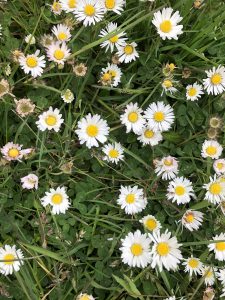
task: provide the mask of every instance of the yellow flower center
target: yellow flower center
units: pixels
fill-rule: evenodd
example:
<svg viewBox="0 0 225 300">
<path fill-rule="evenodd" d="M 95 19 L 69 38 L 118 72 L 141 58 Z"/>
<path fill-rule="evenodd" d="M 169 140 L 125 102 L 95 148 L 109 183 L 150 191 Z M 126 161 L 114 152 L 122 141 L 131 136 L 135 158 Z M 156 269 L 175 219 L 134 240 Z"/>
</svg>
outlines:
<svg viewBox="0 0 225 300">
<path fill-rule="evenodd" d="M 164 165 L 168 166 L 172 166 L 173 164 L 173 160 L 171 159 L 165 159 L 164 161 Z"/>
<path fill-rule="evenodd" d="M 63 199 L 62 195 L 60 194 L 54 194 L 51 199 L 51 202 L 56 205 L 58 205 L 62 203 Z"/>
<path fill-rule="evenodd" d="M 130 248 L 133 255 L 136 256 L 140 256 L 143 252 L 143 250 L 142 245 L 138 244 L 139 243 L 135 243 L 130 247 L 132 248 Z"/>
<path fill-rule="evenodd" d="M 115 0 L 105 0 L 105 5 L 107 9 L 113 9 L 115 6 Z"/>
<path fill-rule="evenodd" d="M 220 194 L 222 190 L 222 188 L 220 184 L 218 183 L 212 183 L 209 188 L 210 193 L 216 195 Z"/>
<path fill-rule="evenodd" d="M 215 248 L 216 246 L 216 250 L 221 251 L 225 251 L 225 242 L 220 242 L 216 243 Z"/>
<path fill-rule="evenodd" d="M 173 71 L 175 68 L 175 64 L 171 63 L 170 62 L 169 67 L 170 71 Z"/>
<path fill-rule="evenodd" d="M 210 146 L 206 148 L 206 153 L 209 155 L 215 155 L 217 151 L 216 147 L 214 146 Z"/>
<path fill-rule="evenodd" d="M 197 93 L 197 92 L 196 88 L 193 88 L 193 87 L 188 90 L 188 95 L 191 97 L 195 96 Z"/>
<path fill-rule="evenodd" d="M 157 249 L 156 247 L 157 252 L 160 256 L 164 256 L 168 255 L 169 251 L 170 251 L 170 247 L 169 247 L 168 243 L 164 242 L 160 242 L 159 244 L 158 242 Z"/>
<path fill-rule="evenodd" d="M 126 197 L 125 201 L 129 204 L 133 204 L 135 201 L 135 195 L 133 194 L 128 194 Z"/>
<path fill-rule="evenodd" d="M 58 35 L 58 39 L 62 41 L 67 39 L 67 34 L 64 32 L 60 32 Z"/>
<path fill-rule="evenodd" d="M 172 24 L 170 20 L 167 20 L 163 21 L 160 25 L 160 30 L 165 33 L 169 33 L 172 29 Z"/>
<path fill-rule="evenodd" d="M 109 72 L 112 77 L 116 77 L 117 73 L 115 72 L 117 71 L 111 70 Z"/>
<path fill-rule="evenodd" d="M 218 162 L 220 163 L 217 163 L 217 167 L 220 171 L 224 166 L 225 165 L 221 162 Z"/>
<path fill-rule="evenodd" d="M 19 156 L 19 154 L 20 154 L 18 149 L 14 148 L 11 148 L 8 152 L 8 156 L 12 157 L 10 158 L 15 158 Z"/>
<path fill-rule="evenodd" d="M 54 56 L 57 60 L 62 60 L 63 59 L 65 55 L 64 51 L 60 50 L 62 49 L 57 49 L 56 51 L 55 49 Z"/>
<path fill-rule="evenodd" d="M 52 10 L 56 12 L 60 11 L 61 9 L 61 4 L 59 2 L 55 1 L 52 5 Z"/>
<path fill-rule="evenodd" d="M 175 194 L 179 196 L 180 196 L 184 195 L 185 191 L 185 188 L 182 186 L 177 186 L 175 189 Z"/>
<path fill-rule="evenodd" d="M 90 300 L 90 297 L 89 296 L 85 294 L 86 295 L 84 295 L 80 298 L 78 299 L 83 300 Z"/>
<path fill-rule="evenodd" d="M 185 219 L 187 223 L 192 223 L 194 221 L 194 217 L 193 213 L 189 213 L 185 215 Z"/>
<path fill-rule="evenodd" d="M 92 5 L 89 4 L 85 6 L 84 11 L 87 16 L 93 16 L 95 13 L 95 7 Z"/>
<path fill-rule="evenodd" d="M 57 122 L 57 120 L 55 116 L 51 115 L 47 116 L 45 120 L 46 124 L 50 126 L 54 126 Z"/>
<path fill-rule="evenodd" d="M 68 3 L 69 8 L 75 8 L 76 6 L 76 2 L 78 1 L 74 0 L 69 0 Z"/>
<path fill-rule="evenodd" d="M 168 80 L 164 80 L 163 85 L 165 88 L 171 88 L 173 85 L 172 81 L 167 79 Z"/>
<path fill-rule="evenodd" d="M 214 86 L 215 85 L 221 84 L 222 80 L 222 76 L 218 73 L 214 73 L 216 74 L 212 75 L 211 80 L 211 82 Z"/>
<path fill-rule="evenodd" d="M 33 68 L 37 67 L 38 63 L 37 59 L 34 57 L 29 57 L 26 59 L 26 63 L 28 67 Z"/>
<path fill-rule="evenodd" d="M 17 258 L 12 254 L 7 254 L 3 257 L 4 263 L 4 264 L 9 265 L 11 265 L 15 262 L 13 261 Z"/>
<path fill-rule="evenodd" d="M 125 54 L 130 55 L 132 54 L 134 50 L 133 46 L 129 45 L 126 45 L 124 48 L 124 50 Z"/>
<path fill-rule="evenodd" d="M 111 80 L 111 74 L 107 73 L 106 73 L 102 76 L 102 81 L 106 81 L 106 82 Z"/>
<path fill-rule="evenodd" d="M 160 122 L 164 121 L 165 117 L 164 113 L 159 111 L 160 112 L 155 112 L 154 115 L 154 119 L 156 122 Z"/>
<path fill-rule="evenodd" d="M 109 154 L 109 157 L 113 158 L 117 158 L 119 155 L 119 153 L 116 149 L 112 149 L 110 150 L 108 156 Z"/>
<path fill-rule="evenodd" d="M 135 112 L 131 112 L 130 114 L 129 112 L 128 119 L 129 121 L 133 123 L 137 122 L 138 120 L 138 114 Z"/>
<path fill-rule="evenodd" d="M 116 36 L 113 36 L 113 37 L 109 39 L 111 43 L 116 43 L 117 42 L 119 38 L 117 34 Z"/>
<path fill-rule="evenodd" d="M 189 260 L 188 263 L 189 266 L 194 269 L 195 268 L 197 268 L 199 263 L 198 260 L 197 260 L 193 258 Z"/>
<path fill-rule="evenodd" d="M 99 131 L 98 127 L 95 125 L 90 125 L 86 128 L 86 132 L 88 136 L 92 137 L 96 137 Z"/>
<path fill-rule="evenodd" d="M 157 226 L 157 222 L 153 219 L 149 218 L 146 222 L 145 224 L 148 230 L 149 229 L 151 231 L 153 231 Z"/>
<path fill-rule="evenodd" d="M 154 136 L 154 132 L 151 130 L 146 130 L 144 133 L 145 138 L 149 138 L 149 139 L 153 137 Z"/>
</svg>

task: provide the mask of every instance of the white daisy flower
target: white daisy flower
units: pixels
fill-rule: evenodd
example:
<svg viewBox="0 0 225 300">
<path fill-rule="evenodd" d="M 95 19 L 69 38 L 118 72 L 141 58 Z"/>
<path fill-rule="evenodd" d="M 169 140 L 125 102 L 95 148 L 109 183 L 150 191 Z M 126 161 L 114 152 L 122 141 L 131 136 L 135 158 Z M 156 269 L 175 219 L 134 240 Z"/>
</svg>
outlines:
<svg viewBox="0 0 225 300">
<path fill-rule="evenodd" d="M 217 67 L 213 67 L 213 69 L 209 71 L 205 71 L 208 77 L 209 78 L 203 79 L 204 88 L 207 92 L 208 94 L 217 95 L 223 93 L 225 89 L 225 69 L 223 66 L 219 66 L 216 68 Z"/>
<path fill-rule="evenodd" d="M 159 12 L 154 13 L 154 17 L 152 21 L 156 28 L 158 33 L 163 40 L 168 39 L 173 39 L 177 40 L 179 35 L 183 33 L 182 28 L 183 30 L 183 25 L 178 25 L 179 22 L 183 19 L 180 15 L 178 11 L 176 11 L 172 16 L 173 10 L 173 9 L 169 7 L 170 8 L 163 8 L 162 11 L 157 11 Z"/>
<path fill-rule="evenodd" d="M 223 286 L 225 286 L 225 269 L 220 269 L 217 273 L 216 271 L 216 276 L 219 281 L 220 281 Z"/>
<path fill-rule="evenodd" d="M 224 181 L 219 178 L 215 177 L 217 176 L 215 174 L 214 177 L 210 177 L 210 182 L 206 184 L 203 185 L 203 188 L 206 189 L 207 193 L 206 191 L 205 199 L 214 204 L 218 204 L 224 199 L 225 195 L 225 185 Z"/>
<path fill-rule="evenodd" d="M 65 103 L 71 103 L 74 99 L 75 98 L 74 95 L 70 89 L 68 89 L 61 94 L 61 97 Z"/>
<path fill-rule="evenodd" d="M 135 42 L 129 43 L 124 42 L 122 45 L 118 45 L 117 47 L 118 51 L 116 54 L 117 54 L 119 58 L 119 62 L 123 63 L 130 63 L 131 61 L 135 61 L 139 56 L 138 52 L 136 50 L 137 44 Z"/>
<path fill-rule="evenodd" d="M 200 276 L 202 273 L 203 265 L 199 258 L 196 258 L 192 256 L 187 259 L 184 259 L 184 263 L 181 264 L 185 266 L 185 272 L 189 273 L 190 276 L 192 276 L 194 272 L 195 275 L 199 274 Z"/>
<path fill-rule="evenodd" d="M 122 145 L 119 143 L 116 143 L 112 144 L 108 144 L 104 146 L 102 150 L 105 154 L 104 160 L 109 161 L 107 162 L 112 162 L 116 164 L 124 159 L 124 151 Z"/>
<path fill-rule="evenodd" d="M 22 184 L 22 188 L 25 189 L 33 189 L 33 188 L 37 189 L 38 187 L 38 177 L 34 174 L 28 174 L 27 176 L 23 177 L 20 179 Z"/>
<path fill-rule="evenodd" d="M 213 159 L 217 159 L 221 156 L 223 149 L 221 145 L 215 140 L 205 140 L 202 146 L 201 154 L 203 158 L 211 157 Z"/>
<path fill-rule="evenodd" d="M 117 14 L 121 14 L 121 12 L 125 9 L 123 8 L 126 3 L 125 0 L 102 0 L 102 4 L 103 6 L 106 10 L 107 11 L 112 11 Z"/>
<path fill-rule="evenodd" d="M 211 286 L 215 283 L 216 275 L 217 268 L 208 266 L 204 266 L 202 269 L 202 277 L 204 277 L 205 285 L 207 285 Z"/>
<path fill-rule="evenodd" d="M 58 24 L 57 26 L 53 26 L 52 30 L 51 30 L 52 32 L 55 36 L 59 42 L 67 42 L 71 39 L 70 28 L 67 26 L 63 24 Z"/>
<path fill-rule="evenodd" d="M 122 74 L 121 70 L 117 65 L 108 63 L 107 67 L 102 69 L 101 74 L 101 83 L 104 85 L 108 85 L 112 87 L 116 87 L 121 82 L 121 78 Z"/>
<path fill-rule="evenodd" d="M 181 245 L 180 243 L 179 245 L 176 237 L 171 237 L 171 233 L 167 230 L 162 234 L 161 235 L 159 231 L 155 232 L 152 233 L 154 234 L 148 234 L 151 239 L 154 243 L 151 251 L 152 259 L 151 267 L 155 269 L 157 265 L 158 266 L 160 271 L 162 271 L 164 266 L 167 270 L 173 270 L 173 271 L 177 269 L 180 262 L 183 258 L 179 249 Z"/>
<path fill-rule="evenodd" d="M 125 238 L 121 240 L 122 244 L 122 247 L 120 247 L 120 251 L 122 252 L 121 256 L 123 263 L 127 264 L 131 267 L 135 267 L 144 268 L 151 262 L 151 257 L 149 249 L 151 240 L 148 238 L 146 234 L 143 234 L 138 230 L 133 233 L 131 231 Z"/>
<path fill-rule="evenodd" d="M 156 172 L 157 176 L 161 176 L 163 180 L 167 180 L 175 178 L 179 171 L 178 168 L 178 162 L 176 158 L 171 156 L 167 156 L 165 157 L 164 157 L 160 160 L 154 160 L 155 168 L 155 174 Z"/>
<path fill-rule="evenodd" d="M 78 300 L 95 300 L 95 298 L 91 295 L 89 295 L 85 293 L 80 293 L 82 294 L 78 295 L 79 296 L 75 299 Z"/>
<path fill-rule="evenodd" d="M 46 111 L 39 115 L 39 120 L 37 121 L 36 122 L 38 129 L 42 131 L 48 130 L 52 130 L 52 129 L 56 132 L 58 132 L 59 131 L 61 126 L 64 121 L 63 117 L 62 119 L 62 114 L 59 113 L 61 112 L 57 108 L 53 110 L 53 108 L 51 107 L 49 107 L 48 111 Z"/>
<path fill-rule="evenodd" d="M 132 215 L 140 212 L 146 208 L 147 204 L 147 199 L 144 195 L 144 193 L 143 189 L 138 189 L 138 186 L 121 186 L 120 190 L 120 194 L 118 199 L 117 200 L 117 205 L 118 203 L 121 207 L 121 209 L 124 209 L 126 214 L 130 214 Z"/>
<path fill-rule="evenodd" d="M 54 0 L 51 6 L 51 11 L 56 15 L 60 15 L 62 11 L 62 6 L 60 2 L 55 0 Z"/>
<path fill-rule="evenodd" d="M 217 159 L 219 160 L 215 160 L 213 164 L 213 168 L 216 173 L 216 174 L 220 175 L 225 173 L 225 159 Z"/>
<path fill-rule="evenodd" d="M 88 115 L 84 117 L 79 121 L 77 125 L 78 129 L 76 130 L 75 131 L 78 136 L 80 143 L 82 144 L 86 143 L 86 146 L 89 148 L 94 147 L 98 147 L 99 146 L 99 142 L 103 144 L 106 142 L 108 134 L 109 134 L 109 128 L 107 123 L 105 120 L 101 119 L 101 116 L 97 114 L 93 115 L 93 116 L 89 113 Z"/>
<path fill-rule="evenodd" d="M 177 92 L 177 90 L 174 86 L 174 82 L 170 79 L 166 78 L 168 79 L 165 79 L 162 83 L 162 85 L 164 92 L 170 92 L 172 94 L 176 92 Z"/>
<path fill-rule="evenodd" d="M 36 41 L 35 37 L 31 34 L 30 34 L 26 36 L 25 37 L 25 42 L 30 45 L 34 45 L 36 42 Z"/>
<path fill-rule="evenodd" d="M 178 177 L 173 180 L 169 182 L 169 185 L 167 189 L 167 193 L 166 196 L 168 200 L 172 200 L 172 202 L 177 202 L 178 205 L 181 204 L 189 203 L 191 200 L 191 198 L 195 198 L 196 197 L 195 195 L 191 181 L 190 181 L 186 178 L 182 177 Z"/>
<path fill-rule="evenodd" d="M 202 225 L 203 219 L 203 213 L 189 209 L 184 214 L 181 221 L 183 226 L 187 228 L 187 229 L 191 231 L 195 230 L 198 230 L 201 225 Z"/>
<path fill-rule="evenodd" d="M 43 67 L 44 69 L 46 65 L 45 56 L 40 56 L 39 58 L 40 50 L 35 50 L 37 51 L 33 54 L 25 55 L 27 56 L 21 55 L 19 58 L 19 63 L 25 74 L 27 74 L 31 73 L 31 76 L 35 78 L 42 75 L 43 71 Z"/>
<path fill-rule="evenodd" d="M 155 102 L 151 104 L 150 105 L 145 112 L 145 117 L 148 121 L 148 125 L 155 131 L 159 131 L 163 132 L 164 131 L 168 131 L 171 127 L 174 121 L 175 116 L 172 108 L 169 104 L 165 105 L 162 101 L 158 101 L 160 102 Z"/>
<path fill-rule="evenodd" d="M 42 205 L 45 207 L 49 205 L 51 206 L 52 210 L 51 209 L 52 214 L 58 214 L 62 213 L 65 214 L 69 207 L 70 206 L 68 194 L 67 196 L 65 187 L 59 187 L 56 189 L 51 188 L 50 191 L 45 193 L 45 196 L 40 199 Z"/>
<path fill-rule="evenodd" d="M 9 161 L 22 161 L 20 160 L 26 156 L 26 155 L 30 154 L 33 150 L 32 148 L 24 149 L 22 151 L 22 146 L 24 145 L 15 144 L 12 142 L 8 142 L 6 145 L 1 148 L 1 152 L 3 156 L 3 158 Z"/>
<path fill-rule="evenodd" d="M 67 60 L 71 53 L 70 54 L 70 49 L 68 49 L 67 44 L 66 46 L 65 42 L 61 43 L 58 41 L 50 44 L 47 48 L 47 54 L 49 61 L 52 61 L 58 64 L 64 65 L 65 61 Z"/>
<path fill-rule="evenodd" d="M 161 226 L 162 227 L 160 222 L 153 216 L 152 215 L 148 215 L 144 217 L 139 221 L 139 222 L 143 224 L 144 228 L 145 228 L 150 231 L 153 232 L 160 230 Z"/>
<path fill-rule="evenodd" d="M 188 85 L 186 88 L 186 99 L 191 101 L 195 101 L 199 99 L 197 98 L 201 98 L 201 95 L 204 94 L 202 85 L 197 83 L 197 82 L 191 85 Z"/>
<path fill-rule="evenodd" d="M 136 134 L 139 134 L 142 130 L 145 124 L 145 120 L 143 116 L 142 115 L 143 110 L 140 108 L 139 108 L 137 103 L 133 104 L 134 103 L 129 103 L 126 107 L 124 114 L 123 113 L 120 117 L 121 122 L 126 126 L 126 131 L 128 134 L 131 130 L 132 131 Z"/>
<path fill-rule="evenodd" d="M 118 46 L 122 46 L 125 42 L 128 39 L 123 37 L 127 34 L 124 32 L 120 32 L 122 33 L 117 34 L 105 41 L 100 45 L 102 48 L 106 48 L 106 52 L 107 51 L 110 49 L 111 52 L 113 52 L 115 47 L 118 49 Z M 117 23 L 110 22 L 106 27 L 106 28 L 101 30 L 99 36 L 100 37 L 104 37 L 110 33 L 116 31 L 118 26 L 117 27 Z"/>
<path fill-rule="evenodd" d="M 78 0 L 77 3 L 77 10 L 74 11 L 74 13 L 76 17 L 79 22 L 83 22 L 83 25 L 86 26 L 94 25 L 98 22 L 99 22 L 103 19 L 105 11 L 104 7 L 102 5 L 101 1 L 97 0 Z"/>
<path fill-rule="evenodd" d="M 224 242 L 216 242 L 208 245 L 208 247 L 210 251 L 214 251 L 215 255 L 215 258 L 219 260 L 220 261 L 225 261 L 225 233 L 221 233 L 212 238 L 214 239 L 212 240 L 224 240 Z"/>
<path fill-rule="evenodd" d="M 77 4 L 78 0 L 59 0 L 60 3 L 63 10 L 67 13 L 74 12 L 76 10 L 77 6 Z"/>
<path fill-rule="evenodd" d="M 6 246 L 0 248 L 0 273 L 1 273 L 6 276 L 9 275 L 13 274 L 13 272 L 15 272 L 19 271 L 19 270 L 24 263 L 23 260 L 24 256 L 21 250 L 20 249 L 16 249 L 16 247 L 14 244 L 12 247 L 8 245 L 4 245 Z"/>
<path fill-rule="evenodd" d="M 148 126 L 146 127 L 144 127 L 140 133 L 137 139 L 144 145 L 149 145 L 154 146 L 159 144 L 159 142 L 163 140 L 163 137 L 160 131 L 155 132 Z"/>
</svg>

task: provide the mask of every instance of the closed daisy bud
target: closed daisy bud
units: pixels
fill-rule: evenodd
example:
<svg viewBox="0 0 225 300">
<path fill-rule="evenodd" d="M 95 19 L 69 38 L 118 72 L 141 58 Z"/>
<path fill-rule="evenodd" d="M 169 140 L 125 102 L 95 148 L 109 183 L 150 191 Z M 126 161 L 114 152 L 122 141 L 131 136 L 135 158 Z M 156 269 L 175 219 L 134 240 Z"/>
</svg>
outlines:
<svg viewBox="0 0 225 300">
<path fill-rule="evenodd" d="M 204 94 L 203 90 L 202 85 L 195 83 L 192 85 L 188 85 L 186 88 L 186 99 L 191 101 L 195 101 L 199 99 L 197 98 L 201 98 L 201 95 Z"/>
<path fill-rule="evenodd" d="M 35 37 L 31 34 L 27 35 L 25 38 L 25 42 L 30 45 L 34 45 L 36 42 L 36 41 Z"/>
<path fill-rule="evenodd" d="M 209 71 L 206 71 L 206 73 L 208 77 L 205 79 L 203 79 L 204 87 L 208 94 L 217 95 L 223 93 L 225 89 L 225 68 L 222 66 L 218 66 L 220 67 L 213 67 L 213 69 Z"/>
<path fill-rule="evenodd" d="M 196 275 L 198 274 L 201 275 L 203 267 L 203 265 L 199 258 L 196 258 L 192 256 L 187 259 L 185 259 L 185 261 L 182 265 L 186 266 L 185 267 L 185 272 L 189 273 L 190 276 L 192 276 L 194 272 L 195 276 Z"/>
<path fill-rule="evenodd" d="M 222 124 L 223 122 L 221 118 L 214 116 L 212 117 L 211 117 L 209 121 L 209 125 L 213 128 L 218 129 L 222 127 Z"/>
<path fill-rule="evenodd" d="M 95 300 L 95 298 L 91 295 L 89 295 L 85 293 L 81 293 L 81 294 L 77 296 L 76 300 Z"/>
<path fill-rule="evenodd" d="M 33 189 L 33 188 L 37 189 L 38 187 L 38 177 L 34 174 L 30 174 L 26 176 L 21 178 L 22 188 L 25 189 Z"/>
<path fill-rule="evenodd" d="M 225 182 L 219 178 L 215 177 L 217 176 L 215 174 L 214 177 L 210 177 L 210 182 L 206 184 L 203 185 L 203 188 L 207 190 L 206 191 L 205 199 L 214 204 L 218 204 L 224 199 L 225 195 Z"/>
<path fill-rule="evenodd" d="M 6 276 L 9 275 L 13 274 L 13 272 L 15 272 L 19 271 L 19 270 L 23 264 L 24 263 L 23 260 L 24 257 L 22 252 L 20 249 L 16 249 L 16 248 L 15 244 L 14 246 L 5 245 L 5 246 L 0 248 L 0 273 L 1 273 Z"/>
<path fill-rule="evenodd" d="M 135 42 L 129 43 L 125 43 L 125 41 L 122 45 L 118 45 L 117 50 L 118 48 L 118 52 L 116 54 L 118 55 L 120 63 L 130 63 L 131 61 L 135 61 L 139 56 L 139 55 L 136 50 L 137 44 Z"/>
<path fill-rule="evenodd" d="M 220 233 L 222 234 L 216 235 L 217 236 L 213 237 L 213 240 L 224 240 L 223 242 L 216 242 L 208 245 L 208 247 L 210 251 L 214 251 L 215 255 L 215 258 L 219 260 L 220 261 L 225 261 L 225 237 L 225 233 Z"/>
<path fill-rule="evenodd" d="M 182 220 L 182 225 L 187 228 L 187 229 L 191 231 L 196 230 L 198 230 L 201 225 L 202 225 L 203 217 L 203 213 L 199 212 L 200 211 L 196 211 L 189 209 L 191 210 L 187 210 L 183 216 L 181 222 Z"/>
<path fill-rule="evenodd" d="M 126 106 L 126 108 L 124 114 L 123 113 L 120 117 L 121 122 L 126 126 L 126 132 L 128 133 L 132 131 L 136 134 L 140 134 L 140 133 L 144 127 L 145 123 L 145 120 L 143 116 L 142 115 L 143 110 L 140 108 L 139 108 L 137 103 L 131 103 Z"/>
<path fill-rule="evenodd" d="M 168 180 L 174 178 L 175 178 L 178 173 L 178 163 L 176 158 L 171 156 L 168 156 L 164 157 L 160 160 L 155 160 L 155 174 L 156 172 L 157 176 L 161 176 L 163 180 Z"/>
<path fill-rule="evenodd" d="M 34 105 L 30 99 L 22 98 L 24 99 L 17 100 L 19 101 L 15 100 L 14 99 L 16 106 L 16 110 L 17 114 L 21 116 L 21 117 L 25 117 L 33 113 L 35 108 L 35 103 Z"/>
<path fill-rule="evenodd" d="M 39 119 L 36 123 L 39 130 L 43 131 L 48 130 L 53 130 L 57 133 L 60 129 L 61 125 L 64 121 L 63 117 L 62 119 L 62 114 L 60 114 L 58 109 L 53 109 L 51 106 L 48 111 L 46 111 L 39 115 Z"/>
<path fill-rule="evenodd" d="M 177 202 L 178 205 L 181 204 L 189 203 L 191 200 L 191 198 L 196 198 L 191 181 L 190 182 L 187 178 L 181 177 L 177 177 L 172 181 L 170 182 L 168 187 L 166 196 L 168 200 L 172 200 L 172 202 Z"/>
<path fill-rule="evenodd" d="M 214 140 L 205 140 L 202 146 L 202 149 L 201 154 L 203 158 L 205 158 L 209 157 L 213 159 L 217 159 L 221 156 L 223 149 L 221 145 L 216 141 Z"/>
<path fill-rule="evenodd" d="M 205 285 L 207 285 L 212 286 L 214 283 L 216 278 L 216 274 L 217 268 L 208 266 L 204 266 L 202 270 L 202 277 L 204 277 Z"/>
<path fill-rule="evenodd" d="M 105 156 L 103 159 L 109 162 L 112 162 L 116 164 L 124 159 L 124 151 L 121 144 L 120 143 L 117 143 L 113 144 L 108 144 L 103 147 L 102 151 L 104 152 Z"/>
<path fill-rule="evenodd" d="M 149 249 L 151 240 L 147 236 L 146 234 L 142 234 L 138 229 L 135 233 L 130 232 L 124 239 L 121 240 L 122 244 L 121 248 L 120 246 L 120 251 L 122 252 L 121 256 L 123 263 L 127 264 L 131 267 L 135 267 L 144 268 L 151 262 L 151 257 Z"/>
<path fill-rule="evenodd" d="M 73 72 L 74 72 L 76 76 L 80 77 L 84 77 L 86 75 L 87 71 L 87 66 L 85 64 L 81 63 L 76 65 L 73 67 Z"/>
<path fill-rule="evenodd" d="M 143 224 L 144 228 L 151 232 L 154 232 L 160 230 L 161 226 L 162 227 L 160 222 L 153 216 L 152 215 L 148 215 L 144 217 L 139 221 L 139 222 Z"/>
</svg>

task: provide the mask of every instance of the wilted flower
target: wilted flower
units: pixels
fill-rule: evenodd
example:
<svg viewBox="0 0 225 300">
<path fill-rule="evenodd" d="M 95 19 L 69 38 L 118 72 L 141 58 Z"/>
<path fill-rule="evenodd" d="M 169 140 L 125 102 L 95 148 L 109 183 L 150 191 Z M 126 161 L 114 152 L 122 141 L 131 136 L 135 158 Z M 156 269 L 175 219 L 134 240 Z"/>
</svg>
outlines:
<svg viewBox="0 0 225 300">
<path fill-rule="evenodd" d="M 16 104 L 16 111 L 21 117 L 25 117 L 29 115 L 34 112 L 35 107 L 35 103 L 34 105 L 31 100 L 26 98 L 25 98 L 18 100 L 14 100 Z"/>
<path fill-rule="evenodd" d="M 75 65 L 73 68 L 73 72 L 74 72 L 76 76 L 81 77 L 85 76 L 87 72 L 87 66 L 83 63 L 82 63 Z"/>
</svg>

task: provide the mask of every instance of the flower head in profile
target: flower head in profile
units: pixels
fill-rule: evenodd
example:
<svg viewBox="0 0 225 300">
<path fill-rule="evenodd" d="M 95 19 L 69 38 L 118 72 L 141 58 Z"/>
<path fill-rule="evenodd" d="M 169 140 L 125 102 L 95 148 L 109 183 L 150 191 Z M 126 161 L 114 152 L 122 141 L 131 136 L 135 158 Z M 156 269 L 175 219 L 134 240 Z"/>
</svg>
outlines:
<svg viewBox="0 0 225 300">
<path fill-rule="evenodd" d="M 118 66 L 114 64 L 109 64 L 109 62 L 107 67 L 102 69 L 101 74 L 100 83 L 101 81 L 102 85 L 107 86 L 116 87 L 120 83 L 122 74 L 121 70 Z"/>
</svg>

